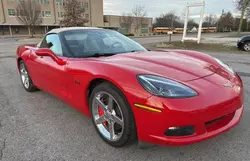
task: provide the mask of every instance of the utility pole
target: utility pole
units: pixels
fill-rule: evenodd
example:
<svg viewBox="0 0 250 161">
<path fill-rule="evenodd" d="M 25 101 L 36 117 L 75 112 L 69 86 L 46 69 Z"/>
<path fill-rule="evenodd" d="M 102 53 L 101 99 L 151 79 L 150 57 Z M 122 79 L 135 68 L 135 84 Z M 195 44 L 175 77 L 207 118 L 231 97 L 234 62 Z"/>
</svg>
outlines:
<svg viewBox="0 0 250 161">
<path fill-rule="evenodd" d="M 247 6 L 247 0 L 243 0 L 243 3 L 241 16 L 240 23 L 238 31 L 237 36 L 240 36 L 240 34 L 243 22 L 245 14 L 245 13 Z"/>
</svg>

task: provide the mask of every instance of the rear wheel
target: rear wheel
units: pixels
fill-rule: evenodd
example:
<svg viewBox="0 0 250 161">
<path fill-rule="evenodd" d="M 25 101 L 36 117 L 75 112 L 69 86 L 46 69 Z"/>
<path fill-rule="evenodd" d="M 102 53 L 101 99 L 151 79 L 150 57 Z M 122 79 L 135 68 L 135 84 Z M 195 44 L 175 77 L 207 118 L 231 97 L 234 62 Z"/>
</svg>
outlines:
<svg viewBox="0 0 250 161">
<path fill-rule="evenodd" d="M 19 73 L 20 72 L 21 81 L 23 85 L 23 87 L 24 87 L 26 91 L 31 92 L 36 91 L 37 89 L 33 84 L 33 83 L 30 77 L 26 66 L 23 60 L 21 60 L 19 64 L 20 64 L 19 69 L 20 69 Z"/>
<path fill-rule="evenodd" d="M 245 42 L 244 44 L 243 42 L 242 49 L 246 51 L 250 51 L 250 42 Z"/>
<path fill-rule="evenodd" d="M 107 143 L 112 146 L 117 147 L 121 147 L 125 145 L 133 142 L 136 138 L 136 129 L 133 114 L 131 108 L 127 102 L 123 95 L 118 88 L 113 85 L 109 83 L 103 83 L 97 86 L 96 86 L 91 94 L 90 98 L 90 102 L 92 117 L 93 122 L 96 129 L 102 139 Z"/>
</svg>

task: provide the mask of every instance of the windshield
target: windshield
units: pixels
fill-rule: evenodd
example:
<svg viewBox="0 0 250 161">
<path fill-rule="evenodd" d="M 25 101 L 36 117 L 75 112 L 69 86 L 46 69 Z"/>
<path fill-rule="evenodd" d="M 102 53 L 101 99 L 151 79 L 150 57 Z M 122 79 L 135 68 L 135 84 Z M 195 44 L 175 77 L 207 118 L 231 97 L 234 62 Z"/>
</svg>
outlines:
<svg viewBox="0 0 250 161">
<path fill-rule="evenodd" d="M 94 29 L 90 30 L 84 29 L 86 30 L 79 30 L 67 31 L 62 33 L 63 39 L 65 43 L 64 43 L 67 48 L 74 56 L 75 57 L 87 57 L 96 56 L 96 54 L 98 54 L 102 56 L 114 55 L 115 54 L 131 52 L 140 51 L 146 51 L 146 49 L 136 42 L 117 32 L 116 31 L 100 29 Z"/>
</svg>

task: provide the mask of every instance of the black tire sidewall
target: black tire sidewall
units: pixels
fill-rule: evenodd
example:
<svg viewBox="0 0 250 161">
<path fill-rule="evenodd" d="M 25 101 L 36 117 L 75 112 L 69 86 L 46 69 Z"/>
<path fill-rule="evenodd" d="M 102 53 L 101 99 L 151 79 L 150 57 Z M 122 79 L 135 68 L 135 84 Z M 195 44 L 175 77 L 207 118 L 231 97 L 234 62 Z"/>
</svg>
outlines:
<svg viewBox="0 0 250 161">
<path fill-rule="evenodd" d="M 22 59 L 19 64 L 19 67 L 23 64 L 28 74 L 29 80 L 29 88 L 26 88 L 22 81 L 21 75 L 20 73 L 21 82 L 25 90 L 29 92 L 32 92 L 36 90 L 35 86 L 33 84 L 31 77 L 30 78 L 29 73 L 26 65 L 24 61 Z"/>
<path fill-rule="evenodd" d="M 245 46 L 246 44 L 250 44 L 250 42 L 244 42 L 242 45 L 242 50 L 248 52 L 250 52 L 250 51 L 245 50 Z"/>
<path fill-rule="evenodd" d="M 132 110 L 124 95 L 123 95 L 119 89 L 110 83 L 108 83 L 104 82 L 106 83 L 101 83 L 101 84 L 95 87 L 90 96 L 89 107 L 90 105 L 90 110 L 92 118 L 92 121 L 94 125 L 96 130 L 102 139 L 107 143 L 112 146 L 117 147 L 121 147 L 128 144 L 133 143 L 136 139 L 136 134 L 134 117 L 132 111 Z M 99 131 L 96 125 L 95 124 L 93 117 L 92 108 L 92 104 L 96 93 L 101 92 L 99 91 L 103 91 L 108 93 L 113 96 L 119 105 L 121 109 L 123 116 L 124 125 L 123 134 L 119 140 L 115 141 L 110 141 L 103 136 Z"/>
</svg>

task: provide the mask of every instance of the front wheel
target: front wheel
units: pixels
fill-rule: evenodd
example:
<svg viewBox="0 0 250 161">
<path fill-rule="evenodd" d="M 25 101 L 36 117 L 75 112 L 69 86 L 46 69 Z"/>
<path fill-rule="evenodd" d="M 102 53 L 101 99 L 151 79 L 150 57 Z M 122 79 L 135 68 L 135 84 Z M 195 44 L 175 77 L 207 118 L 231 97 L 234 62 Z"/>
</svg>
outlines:
<svg viewBox="0 0 250 161">
<path fill-rule="evenodd" d="M 119 89 L 113 85 L 109 83 L 102 83 L 94 88 L 93 92 L 91 93 L 90 100 L 90 106 L 92 115 L 92 119 L 95 127 L 101 138 L 107 143 L 112 146 L 117 147 L 121 147 L 133 142 L 136 138 L 136 130 L 133 113 L 130 106 Z"/>
<path fill-rule="evenodd" d="M 21 60 L 19 64 L 21 65 L 19 67 L 20 71 L 19 69 L 22 84 L 26 91 L 31 92 L 36 91 L 37 89 L 33 84 L 33 83 L 30 77 L 26 66 L 23 60 Z"/>
<path fill-rule="evenodd" d="M 245 51 L 250 51 L 250 42 L 245 42 L 244 44 L 243 42 L 242 49 Z"/>
</svg>

